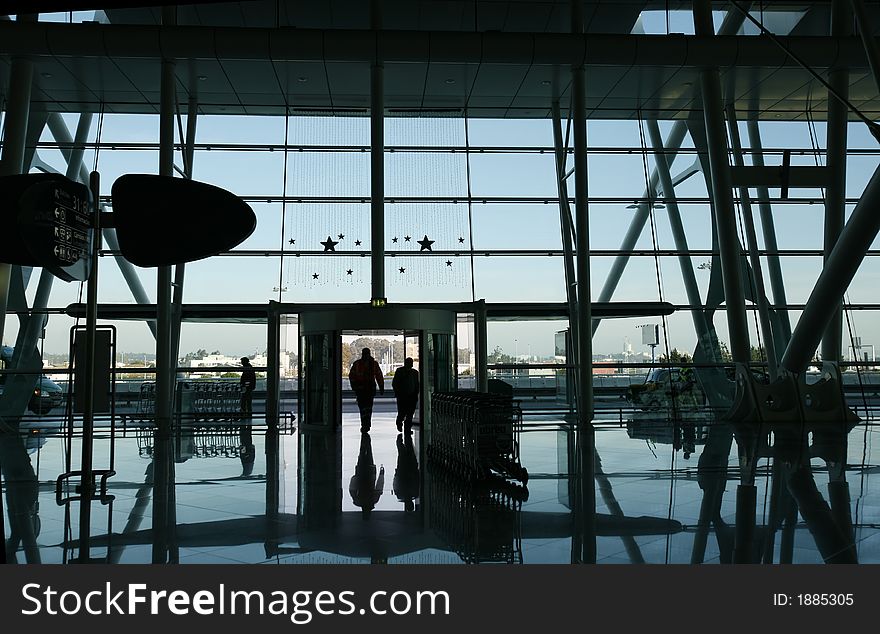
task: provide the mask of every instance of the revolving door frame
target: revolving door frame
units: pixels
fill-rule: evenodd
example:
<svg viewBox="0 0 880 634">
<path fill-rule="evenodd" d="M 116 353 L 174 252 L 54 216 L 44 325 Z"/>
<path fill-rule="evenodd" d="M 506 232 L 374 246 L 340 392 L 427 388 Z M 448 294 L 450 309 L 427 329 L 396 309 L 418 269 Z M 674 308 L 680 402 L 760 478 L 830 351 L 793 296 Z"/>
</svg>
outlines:
<svg viewBox="0 0 880 634">
<path fill-rule="evenodd" d="M 377 307 L 366 304 L 286 304 L 272 301 L 268 308 L 268 345 L 267 416 L 270 422 L 277 421 L 280 411 L 280 371 L 281 319 L 288 314 L 298 316 L 299 362 L 300 373 L 297 390 L 298 428 L 305 430 L 337 431 L 342 421 L 342 397 L 341 336 L 344 331 L 379 330 L 394 330 L 404 332 L 406 337 L 417 331 L 422 376 L 419 403 L 423 433 L 430 418 L 430 394 L 436 383 L 435 373 L 439 370 L 430 354 L 429 344 L 436 351 L 435 335 L 449 335 L 448 355 L 449 378 L 439 386 L 443 389 L 456 389 L 457 377 L 457 323 L 459 314 L 485 315 L 484 302 L 427 305 L 423 304 L 399 304 Z M 304 348 L 305 336 L 320 335 L 329 336 L 327 365 L 322 369 L 327 373 L 324 379 L 331 383 L 326 394 L 330 399 L 330 406 L 326 409 L 332 422 L 306 420 L 308 393 L 302 370 L 303 361 L 307 352 Z"/>
</svg>

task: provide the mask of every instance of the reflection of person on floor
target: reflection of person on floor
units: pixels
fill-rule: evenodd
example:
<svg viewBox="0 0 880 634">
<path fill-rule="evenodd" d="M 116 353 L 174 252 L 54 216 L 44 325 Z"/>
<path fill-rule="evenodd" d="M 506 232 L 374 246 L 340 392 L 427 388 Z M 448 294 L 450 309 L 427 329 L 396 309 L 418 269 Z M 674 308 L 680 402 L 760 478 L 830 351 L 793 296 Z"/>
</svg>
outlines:
<svg viewBox="0 0 880 634">
<path fill-rule="evenodd" d="M 673 446 L 675 450 L 683 449 L 684 459 L 689 459 L 691 454 L 695 452 L 695 424 L 688 419 L 694 416 L 699 407 L 696 389 L 696 382 L 693 368 L 681 368 L 679 385 L 673 384 L 673 398 L 675 399 L 674 418 Z"/>
<path fill-rule="evenodd" d="M 397 430 L 402 431 L 404 424 L 407 432 L 411 432 L 413 418 L 419 395 L 419 372 L 413 368 L 413 359 L 408 357 L 405 361 L 404 366 L 396 369 L 392 382 L 392 386 L 397 403 L 398 414 L 396 421 Z"/>
<path fill-rule="evenodd" d="M 378 363 L 373 359 L 369 348 L 363 348 L 362 357 L 354 362 L 349 373 L 349 378 L 352 388 L 355 393 L 361 419 L 361 431 L 366 432 L 370 431 L 373 406 L 377 385 L 381 396 L 384 392 L 384 378 Z"/>
<path fill-rule="evenodd" d="M 393 491 L 399 501 L 404 502 L 404 511 L 409 512 L 415 511 L 415 501 L 419 496 L 419 468 L 414 448 L 411 434 L 404 435 L 398 434 L 396 442 L 398 454 L 397 465 L 393 479 Z"/>
<path fill-rule="evenodd" d="M 251 365 L 248 357 L 242 357 L 240 361 L 243 367 L 240 383 L 241 390 L 240 409 L 244 417 L 250 417 L 252 413 L 252 407 L 253 395 L 256 385 L 256 378 L 255 371 Z"/>
<path fill-rule="evenodd" d="M 370 436 L 366 433 L 362 433 L 359 453 L 354 475 L 350 479 L 349 490 L 353 503 L 362 509 L 362 516 L 364 520 L 368 520 L 371 512 L 380 498 L 384 488 L 384 466 L 380 466 L 378 473 L 373 459 Z"/>
<path fill-rule="evenodd" d="M 248 423 L 241 426 L 239 431 L 240 441 L 239 455 L 242 466 L 242 476 L 248 476 L 252 474 L 255 461 L 255 447 L 253 442 L 251 425 Z"/>
<path fill-rule="evenodd" d="M 0 430 L 0 462 L 6 497 L 6 511 L 9 521 L 9 536 L 4 545 L 2 563 L 17 563 L 17 552 L 21 544 L 26 563 L 41 564 L 41 553 L 37 541 L 41 525 L 39 514 L 39 487 L 36 474 L 22 437 L 15 433 Z"/>
</svg>

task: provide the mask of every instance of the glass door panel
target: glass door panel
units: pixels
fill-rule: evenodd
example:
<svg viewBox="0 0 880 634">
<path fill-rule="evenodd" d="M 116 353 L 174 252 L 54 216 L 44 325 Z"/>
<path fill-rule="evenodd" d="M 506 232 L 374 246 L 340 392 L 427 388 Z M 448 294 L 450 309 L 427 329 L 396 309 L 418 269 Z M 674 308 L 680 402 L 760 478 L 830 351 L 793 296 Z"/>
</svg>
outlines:
<svg viewBox="0 0 880 634">
<path fill-rule="evenodd" d="M 307 334 L 301 337 L 300 402 L 299 419 L 302 425 L 311 428 L 335 429 L 339 422 L 340 410 L 339 397 L 341 385 L 340 360 L 341 355 L 339 334 L 333 331 Z"/>
</svg>

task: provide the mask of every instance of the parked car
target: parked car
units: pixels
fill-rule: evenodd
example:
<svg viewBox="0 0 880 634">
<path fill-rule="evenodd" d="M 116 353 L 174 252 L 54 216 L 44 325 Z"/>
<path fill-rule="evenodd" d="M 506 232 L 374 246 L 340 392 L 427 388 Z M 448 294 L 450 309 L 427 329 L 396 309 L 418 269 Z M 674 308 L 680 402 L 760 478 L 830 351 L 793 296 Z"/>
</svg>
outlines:
<svg viewBox="0 0 880 634">
<path fill-rule="evenodd" d="M 686 395 L 696 406 L 705 404 L 705 395 L 694 379 L 692 368 L 655 368 L 649 371 L 644 383 L 629 386 L 626 392 L 626 397 L 630 402 L 646 411 L 668 408 L 672 406 L 673 395 L 682 398 Z"/>
<path fill-rule="evenodd" d="M 28 403 L 28 409 L 35 414 L 42 415 L 47 414 L 53 409 L 61 405 L 64 399 L 64 391 L 61 387 L 45 375 L 41 375 L 33 390 L 33 394 Z M 13 348 L 4 345 L 0 354 L 0 369 L 6 369 L 13 356 Z M 0 395 L 3 391 L 7 376 L 3 373 L 0 377 Z"/>
</svg>

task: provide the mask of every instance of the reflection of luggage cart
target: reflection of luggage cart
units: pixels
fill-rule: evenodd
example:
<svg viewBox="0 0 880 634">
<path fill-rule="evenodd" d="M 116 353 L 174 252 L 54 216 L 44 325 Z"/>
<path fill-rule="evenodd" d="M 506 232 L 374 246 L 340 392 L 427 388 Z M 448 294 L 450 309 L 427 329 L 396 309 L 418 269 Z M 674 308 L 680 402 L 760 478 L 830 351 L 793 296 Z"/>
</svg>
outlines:
<svg viewBox="0 0 880 634">
<path fill-rule="evenodd" d="M 231 428 L 221 429 L 209 429 L 189 430 L 184 433 L 177 433 L 172 436 L 172 444 L 175 462 L 181 463 L 191 458 L 238 458 L 241 454 L 241 434 L 239 428 Z M 137 429 L 136 434 L 139 456 L 143 458 L 152 459 L 153 455 L 154 431 L 147 429 Z"/>
<path fill-rule="evenodd" d="M 463 480 L 446 471 L 432 473 L 430 480 L 431 497 L 430 518 L 433 529 L 465 563 L 523 563 L 521 538 L 521 502 L 528 494 L 524 486 L 504 482 L 501 487 Z"/>
<path fill-rule="evenodd" d="M 140 421 L 151 420 L 155 417 L 155 393 L 156 387 L 154 382 L 143 382 L 140 387 L 139 397 L 137 402 L 135 419 Z"/>
<path fill-rule="evenodd" d="M 484 479 L 496 474 L 528 482 L 528 472 L 520 464 L 519 439 L 522 423 L 521 409 L 509 397 L 475 392 L 447 392 L 432 395 L 432 441 L 428 449 L 430 458 L 448 470 L 469 478 Z"/>
<path fill-rule="evenodd" d="M 238 383 L 227 381 L 209 381 L 185 381 L 178 384 L 180 404 L 180 411 L 183 417 L 194 424 L 199 424 L 235 420 L 241 418 L 240 407 L 241 391 Z"/>
</svg>

